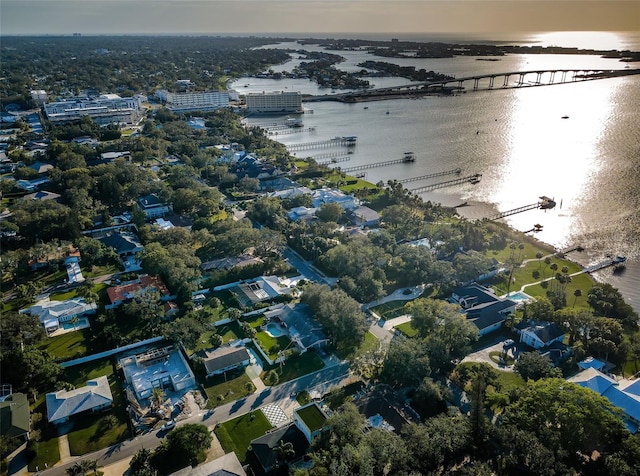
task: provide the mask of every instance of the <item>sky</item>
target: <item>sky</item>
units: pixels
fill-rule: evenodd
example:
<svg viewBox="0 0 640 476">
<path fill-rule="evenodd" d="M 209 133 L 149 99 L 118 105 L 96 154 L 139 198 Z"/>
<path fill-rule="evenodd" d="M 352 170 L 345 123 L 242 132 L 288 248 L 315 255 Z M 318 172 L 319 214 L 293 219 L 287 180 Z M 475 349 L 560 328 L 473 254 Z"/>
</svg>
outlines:
<svg viewBox="0 0 640 476">
<path fill-rule="evenodd" d="M 0 35 L 65 34 L 217 34 L 346 33 L 374 32 L 379 33 L 409 32 L 414 33 L 485 33 L 547 31 L 640 31 L 640 1 L 632 0 L 170 0 L 0 0 Z"/>
</svg>

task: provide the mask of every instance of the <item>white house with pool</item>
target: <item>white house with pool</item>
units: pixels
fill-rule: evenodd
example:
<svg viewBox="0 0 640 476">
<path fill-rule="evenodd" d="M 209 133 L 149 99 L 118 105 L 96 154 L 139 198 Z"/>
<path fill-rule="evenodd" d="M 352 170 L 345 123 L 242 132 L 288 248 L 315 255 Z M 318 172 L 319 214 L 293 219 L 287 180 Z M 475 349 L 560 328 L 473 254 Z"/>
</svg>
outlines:
<svg viewBox="0 0 640 476">
<path fill-rule="evenodd" d="M 310 308 L 305 304 L 289 304 L 264 312 L 265 323 L 261 328 L 275 338 L 282 335 L 286 335 L 293 341 L 303 354 L 310 348 L 320 348 L 328 343 L 329 339 L 324 332 L 320 323 L 312 317 Z"/>
</svg>

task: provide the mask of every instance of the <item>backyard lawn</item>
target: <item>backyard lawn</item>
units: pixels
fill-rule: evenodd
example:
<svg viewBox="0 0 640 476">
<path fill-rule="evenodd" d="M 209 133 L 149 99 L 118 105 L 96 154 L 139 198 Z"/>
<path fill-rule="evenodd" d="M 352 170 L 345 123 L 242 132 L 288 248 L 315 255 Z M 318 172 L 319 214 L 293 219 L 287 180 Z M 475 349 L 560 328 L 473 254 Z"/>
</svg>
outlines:
<svg viewBox="0 0 640 476">
<path fill-rule="evenodd" d="M 236 369 L 238 370 L 227 372 L 227 376 L 221 375 L 204 380 L 203 386 L 208 397 L 207 408 L 213 408 L 234 401 L 251 393 L 247 391 L 247 385 L 251 380 L 243 369 Z"/>
<path fill-rule="evenodd" d="M 377 350 L 380 345 L 378 340 L 375 335 L 368 331 L 367 331 L 363 341 L 359 348 L 356 349 L 352 352 L 348 353 L 336 351 L 336 354 L 340 359 L 353 361 L 357 358 L 362 356 L 370 352 Z"/>
<path fill-rule="evenodd" d="M 58 336 L 45 338 L 39 345 L 40 348 L 48 352 L 55 361 L 62 361 L 77 357 L 83 356 L 87 354 L 87 343 L 90 339 L 92 329 L 88 328 L 66 333 Z"/>
<path fill-rule="evenodd" d="M 384 320 L 392 319 L 407 313 L 404 309 L 406 304 L 411 301 L 397 300 L 399 301 L 390 301 L 374 307 L 370 309 L 374 312 Z"/>
<path fill-rule="evenodd" d="M 216 435 L 226 453 L 233 451 L 241 462 L 245 461 L 248 448 L 252 440 L 264 435 L 272 427 L 260 409 L 254 411 L 223 423 L 217 426 L 215 430 Z"/>
<path fill-rule="evenodd" d="M 28 444 L 28 453 L 35 454 L 34 458 L 29 461 L 28 466 L 28 470 L 31 472 L 42 471 L 47 467 L 51 467 L 60 460 L 59 446 L 57 437 L 54 437 L 47 440 L 39 441 L 32 440 Z"/>
<path fill-rule="evenodd" d="M 418 331 L 411 325 L 411 321 L 404 323 L 394 327 L 396 329 L 406 336 L 410 338 L 412 338 L 418 335 Z"/>
</svg>

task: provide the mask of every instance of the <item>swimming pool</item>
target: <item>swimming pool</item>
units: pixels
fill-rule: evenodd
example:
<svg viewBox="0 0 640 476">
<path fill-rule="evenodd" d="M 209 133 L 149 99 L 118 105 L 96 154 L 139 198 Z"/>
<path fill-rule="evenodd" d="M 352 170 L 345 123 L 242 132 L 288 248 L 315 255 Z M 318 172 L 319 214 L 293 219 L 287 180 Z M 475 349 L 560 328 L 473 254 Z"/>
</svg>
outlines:
<svg viewBox="0 0 640 476">
<path fill-rule="evenodd" d="M 271 322 L 266 325 L 265 331 L 272 337 L 279 337 L 285 335 L 287 335 L 287 331 L 278 324 Z"/>
<path fill-rule="evenodd" d="M 519 292 L 513 292 L 505 296 L 506 298 L 511 300 L 515 302 L 524 302 L 533 300 L 534 299 L 530 296 L 523 292 L 517 291 Z"/>
<path fill-rule="evenodd" d="M 64 322 L 61 323 L 61 327 L 65 330 L 79 329 L 82 328 L 89 327 L 88 319 L 86 318 L 79 318 L 77 323 L 74 324 L 74 323 L 70 321 Z"/>
</svg>

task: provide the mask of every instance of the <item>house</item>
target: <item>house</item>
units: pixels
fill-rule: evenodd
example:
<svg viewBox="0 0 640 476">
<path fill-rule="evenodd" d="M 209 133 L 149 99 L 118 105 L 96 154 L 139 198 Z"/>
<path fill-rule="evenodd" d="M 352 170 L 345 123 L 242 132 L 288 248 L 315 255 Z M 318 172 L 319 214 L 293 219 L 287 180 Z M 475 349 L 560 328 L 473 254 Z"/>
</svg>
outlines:
<svg viewBox="0 0 640 476">
<path fill-rule="evenodd" d="M 26 195 L 22 198 L 25 200 L 35 200 L 40 201 L 51 200 L 55 200 L 60 199 L 61 195 L 53 192 L 45 191 L 39 191 Z"/>
<path fill-rule="evenodd" d="M 301 430 L 309 442 L 309 443 L 322 432 L 325 427 L 327 416 L 320 406 L 315 402 L 311 402 L 294 410 L 293 415 L 294 424 Z"/>
<path fill-rule="evenodd" d="M 604 397 L 611 402 L 612 405 L 618 408 L 622 411 L 625 424 L 631 433 L 637 433 L 640 422 L 640 392 L 636 381 L 622 389 L 618 382 L 609 376 L 594 368 L 587 368 L 567 380 L 589 389 Z"/>
<path fill-rule="evenodd" d="M 564 330 L 557 325 L 558 324 L 546 322 L 525 321 L 518 324 L 514 327 L 515 331 L 520 335 L 520 341 L 538 350 L 551 345 L 555 342 L 563 343 L 564 337 Z"/>
<path fill-rule="evenodd" d="M 107 376 L 100 377 L 87 381 L 87 385 L 70 391 L 62 390 L 46 394 L 47 417 L 49 422 L 56 425 L 68 421 L 70 417 L 83 413 L 96 412 L 111 407 L 113 403 L 113 399 Z"/>
<path fill-rule="evenodd" d="M 216 375 L 241 367 L 245 367 L 251 363 L 251 356 L 245 347 L 220 347 L 211 351 L 205 350 L 197 353 L 198 356 L 203 357 L 203 361 L 208 377 Z"/>
<path fill-rule="evenodd" d="M 230 452 L 212 461 L 193 467 L 189 466 L 171 474 L 170 476 L 245 476 L 247 475 L 236 455 L 235 452 Z"/>
<path fill-rule="evenodd" d="M 294 293 L 294 288 L 289 286 L 287 282 L 276 276 L 261 276 L 250 282 L 241 283 L 230 289 L 238 301 L 241 307 L 249 307 L 259 302 L 272 300 L 281 296 Z"/>
<path fill-rule="evenodd" d="M 159 348 L 152 348 L 137 354 L 127 356 L 119 359 L 118 363 L 122 369 L 125 380 L 135 394 L 138 400 L 148 399 L 151 395 L 154 388 L 166 388 L 174 392 L 187 392 L 197 386 L 194 375 L 181 352 L 172 346 L 167 346 Z"/>
<path fill-rule="evenodd" d="M 317 208 L 313 208 L 301 206 L 295 207 L 289 210 L 287 214 L 288 218 L 292 221 L 304 220 L 308 221 L 316 219 L 316 214 Z"/>
<path fill-rule="evenodd" d="M 250 463 L 262 474 L 267 474 L 273 470 L 280 464 L 288 465 L 289 463 L 299 459 L 306 454 L 309 447 L 309 443 L 305 435 L 295 424 L 291 423 L 289 425 L 275 429 L 262 436 L 251 441 L 250 446 Z M 287 460 L 280 460 L 276 448 L 289 442 L 292 445 L 293 453 Z"/>
<path fill-rule="evenodd" d="M 170 204 L 163 202 L 157 194 L 150 194 L 139 198 L 136 202 L 138 209 L 142 211 L 147 219 L 162 217 L 167 214 L 172 212 L 172 208 Z"/>
<path fill-rule="evenodd" d="M 33 170 L 38 174 L 40 175 L 45 173 L 54 168 L 55 167 L 51 164 L 43 162 L 35 162 L 27 167 Z"/>
<path fill-rule="evenodd" d="M 272 323 L 266 326 L 278 324 L 285 329 L 289 337 L 298 347 L 302 353 L 311 348 L 319 348 L 329 343 L 329 339 L 323 331 L 322 327 L 312 316 L 309 306 L 305 304 L 289 304 L 280 308 L 271 310 L 264 313 L 266 319 Z"/>
<path fill-rule="evenodd" d="M 122 258 L 132 256 L 144 250 L 143 246 L 136 235 L 132 232 L 120 231 L 115 231 L 97 239 L 106 246 L 112 249 Z"/>
<path fill-rule="evenodd" d="M 358 206 L 357 208 L 348 210 L 347 215 L 351 222 L 357 226 L 363 227 L 367 227 L 371 228 L 379 225 L 381 216 L 374 210 L 368 207 L 364 206 Z"/>
<path fill-rule="evenodd" d="M 105 152 L 100 154 L 101 160 L 106 161 L 113 161 L 119 159 L 123 159 L 128 162 L 130 162 L 132 158 L 130 151 L 115 151 L 111 152 Z"/>
<path fill-rule="evenodd" d="M 239 179 L 247 177 L 252 178 L 256 178 L 260 180 L 273 178 L 282 175 L 283 172 L 278 168 L 271 164 L 265 163 L 260 160 L 249 155 L 246 155 L 239 159 L 234 166 L 229 169 L 230 172 L 236 175 Z"/>
<path fill-rule="evenodd" d="M 22 314 L 27 314 L 38 317 L 42 325 L 49 334 L 59 329 L 65 323 L 70 323 L 73 319 L 95 313 L 97 308 L 96 303 L 88 303 L 82 298 L 77 297 L 63 301 L 51 301 L 48 298 L 40 301 L 35 305 L 19 311 Z"/>
<path fill-rule="evenodd" d="M 312 201 L 313 207 L 318 208 L 325 204 L 332 203 L 336 203 L 346 210 L 351 210 L 355 209 L 360 205 L 360 201 L 353 196 L 345 194 L 339 190 L 326 188 L 313 190 L 312 197 Z"/>
<path fill-rule="evenodd" d="M 468 286 L 455 289 L 449 301 L 459 304 L 466 314 L 466 318 L 470 321 L 478 328 L 480 336 L 485 335 L 500 328 L 509 315 L 511 315 L 515 310 L 517 303 L 511 300 L 497 297 L 491 289 L 476 283 L 473 283 Z"/>
<path fill-rule="evenodd" d="M 47 177 L 41 177 L 36 179 L 30 180 L 22 180 L 24 179 L 17 180 L 15 186 L 20 189 L 26 191 L 30 192 L 34 192 L 40 186 L 50 182 L 50 179 Z"/>
<path fill-rule="evenodd" d="M 176 296 L 171 295 L 168 289 L 162 280 L 157 276 L 142 275 L 137 280 L 120 286 L 116 286 L 107 288 L 107 295 L 111 304 L 106 305 L 104 309 L 112 309 L 135 297 L 138 294 L 150 291 L 157 291 L 160 295 L 161 301 L 169 301 L 176 298 Z"/>
<path fill-rule="evenodd" d="M 235 268 L 240 268 L 253 265 L 261 264 L 264 262 L 261 258 L 252 256 L 247 254 L 232 258 L 223 258 L 205 262 L 200 265 L 200 269 L 205 272 L 213 270 L 229 270 Z"/>
<path fill-rule="evenodd" d="M 379 386 L 356 400 L 354 402 L 360 413 L 364 415 L 369 426 L 373 428 L 380 428 L 400 434 L 403 427 L 411 421 L 419 421 L 418 415 L 410 407 L 405 406 L 404 402 L 400 396 L 390 388 L 386 386 Z"/>
<path fill-rule="evenodd" d="M 28 400 L 25 394 L 19 393 L 12 393 L 0 401 L 0 433 L 3 437 L 12 438 L 29 439 L 30 423 L 30 409 Z"/>
</svg>

